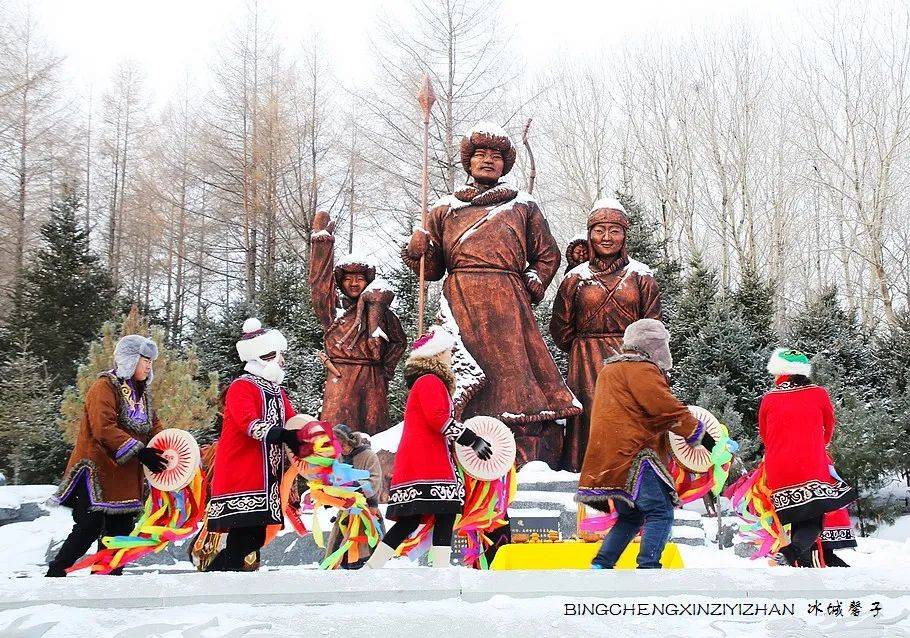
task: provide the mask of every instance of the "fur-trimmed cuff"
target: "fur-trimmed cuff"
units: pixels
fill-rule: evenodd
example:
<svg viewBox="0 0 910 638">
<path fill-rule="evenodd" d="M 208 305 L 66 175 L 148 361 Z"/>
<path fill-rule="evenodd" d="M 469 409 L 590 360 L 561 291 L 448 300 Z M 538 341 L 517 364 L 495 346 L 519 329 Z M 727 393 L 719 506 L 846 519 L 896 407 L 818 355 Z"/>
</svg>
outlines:
<svg viewBox="0 0 910 638">
<path fill-rule="evenodd" d="M 462 434 L 466 427 L 463 423 L 458 422 L 454 418 L 450 418 L 445 424 L 442 429 L 443 434 L 449 441 L 455 442 Z"/>
<path fill-rule="evenodd" d="M 139 453 L 145 446 L 143 443 L 135 439 L 131 438 L 118 449 L 114 456 L 114 461 L 119 465 L 123 465 L 125 464 Z"/>
<path fill-rule="evenodd" d="M 705 427 L 704 423 L 700 420 L 698 420 L 696 429 L 693 434 L 689 437 L 685 438 L 686 443 L 691 446 L 695 446 L 699 444 L 703 438 L 705 431 Z"/>
<path fill-rule="evenodd" d="M 267 439 L 271 430 L 275 428 L 280 428 L 280 426 L 273 425 L 261 419 L 258 419 L 251 422 L 247 430 L 247 435 L 256 440 L 262 441 Z"/>
</svg>

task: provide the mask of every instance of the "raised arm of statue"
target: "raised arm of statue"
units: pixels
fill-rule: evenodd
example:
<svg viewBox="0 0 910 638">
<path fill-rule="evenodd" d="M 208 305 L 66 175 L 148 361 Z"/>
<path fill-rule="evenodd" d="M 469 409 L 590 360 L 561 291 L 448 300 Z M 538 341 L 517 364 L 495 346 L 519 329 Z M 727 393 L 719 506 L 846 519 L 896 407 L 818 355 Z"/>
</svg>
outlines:
<svg viewBox="0 0 910 638">
<path fill-rule="evenodd" d="M 334 224 L 326 212 L 318 212 L 314 219 L 310 243 L 309 282 L 314 312 L 325 330 L 334 322 L 337 296 L 333 272 L 334 266 Z"/>
</svg>

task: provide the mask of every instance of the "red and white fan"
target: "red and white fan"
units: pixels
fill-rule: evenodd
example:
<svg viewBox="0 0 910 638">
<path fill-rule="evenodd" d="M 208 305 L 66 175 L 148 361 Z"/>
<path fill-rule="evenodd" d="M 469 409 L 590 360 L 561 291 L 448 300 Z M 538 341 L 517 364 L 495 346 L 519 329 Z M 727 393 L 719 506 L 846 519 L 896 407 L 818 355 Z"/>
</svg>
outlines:
<svg viewBox="0 0 910 638">
<path fill-rule="evenodd" d="M 152 473 L 149 469 L 144 467 L 145 475 L 150 485 L 162 491 L 175 491 L 186 487 L 192 480 L 200 464 L 200 449 L 194 438 L 189 432 L 174 428 L 169 428 L 161 431 L 149 442 L 148 447 L 160 449 L 167 464 L 166 468 L 158 473 Z"/>
<path fill-rule="evenodd" d="M 466 472 L 476 479 L 487 481 L 498 479 L 507 474 L 514 464 L 516 456 L 516 445 L 514 436 L 510 429 L 501 421 L 493 417 L 485 416 L 476 416 L 465 421 L 465 425 L 491 444 L 492 456 L 486 461 L 479 458 L 474 450 L 468 446 L 456 445 L 455 450 L 458 460 Z"/>
<path fill-rule="evenodd" d="M 669 431 L 669 439 L 671 451 L 674 457 L 684 469 L 692 473 L 701 474 L 707 472 L 712 468 L 711 451 L 702 445 L 693 446 L 688 444 L 685 438 Z M 690 405 L 688 408 L 691 414 L 703 423 L 706 431 L 715 441 L 720 440 L 723 432 L 720 422 L 711 412 L 699 406 Z"/>
</svg>

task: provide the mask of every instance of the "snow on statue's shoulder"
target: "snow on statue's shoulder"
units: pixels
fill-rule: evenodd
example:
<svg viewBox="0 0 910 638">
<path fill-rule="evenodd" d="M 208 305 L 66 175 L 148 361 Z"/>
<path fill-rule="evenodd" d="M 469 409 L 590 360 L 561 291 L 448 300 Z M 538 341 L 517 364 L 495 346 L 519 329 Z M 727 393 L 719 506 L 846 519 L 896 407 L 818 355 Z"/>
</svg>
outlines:
<svg viewBox="0 0 910 638">
<path fill-rule="evenodd" d="M 628 264 L 625 268 L 626 273 L 637 274 L 641 276 L 654 276 L 653 270 L 648 265 L 634 259 L 630 259 Z"/>
<path fill-rule="evenodd" d="M 381 292 L 395 292 L 395 288 L 383 278 L 377 276 L 363 291 L 364 293 L 372 291 Z"/>
<path fill-rule="evenodd" d="M 536 204 L 538 203 L 535 197 L 530 193 L 526 191 L 519 189 L 515 198 L 510 203 L 527 204 Z"/>
<path fill-rule="evenodd" d="M 334 266 L 341 267 L 352 265 L 363 265 L 378 270 L 376 261 L 371 257 L 359 252 L 353 252 L 339 259 Z"/>
<path fill-rule="evenodd" d="M 578 277 L 583 280 L 585 280 L 593 278 L 593 273 L 591 270 L 589 262 L 586 261 L 582 263 L 570 270 L 567 276 L 571 276 L 574 275 Z"/>
<path fill-rule="evenodd" d="M 435 201 L 429 208 L 433 209 L 446 206 L 451 210 L 457 210 L 471 205 L 471 203 L 460 200 L 453 193 L 442 197 Z"/>
<path fill-rule="evenodd" d="M 315 238 L 332 237 L 331 233 L 330 233 L 326 230 L 321 230 L 314 233 L 312 233 L 311 238 Z"/>
</svg>

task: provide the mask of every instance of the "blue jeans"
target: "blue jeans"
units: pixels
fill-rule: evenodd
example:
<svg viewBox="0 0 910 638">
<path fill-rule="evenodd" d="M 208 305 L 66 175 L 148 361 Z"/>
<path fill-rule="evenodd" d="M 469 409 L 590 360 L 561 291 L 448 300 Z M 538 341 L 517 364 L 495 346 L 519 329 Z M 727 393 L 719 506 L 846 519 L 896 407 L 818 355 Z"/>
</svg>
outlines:
<svg viewBox="0 0 910 638">
<path fill-rule="evenodd" d="M 638 532 L 643 527 L 641 543 L 637 561 L 639 569 L 661 569 L 660 558 L 671 534 L 674 517 L 670 488 L 663 480 L 659 478 L 649 463 L 644 463 L 642 470 L 640 489 L 633 508 L 622 502 L 617 502 L 618 519 L 606 537 L 592 563 L 606 569 L 612 569 L 622 553 Z"/>
</svg>

